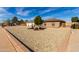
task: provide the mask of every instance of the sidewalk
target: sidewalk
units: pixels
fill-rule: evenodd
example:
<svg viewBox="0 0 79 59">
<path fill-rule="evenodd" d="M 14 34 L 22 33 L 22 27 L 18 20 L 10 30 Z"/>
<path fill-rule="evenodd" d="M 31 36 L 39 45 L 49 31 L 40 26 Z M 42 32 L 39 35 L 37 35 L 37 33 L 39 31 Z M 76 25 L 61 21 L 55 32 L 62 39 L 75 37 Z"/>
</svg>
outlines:
<svg viewBox="0 0 79 59">
<path fill-rule="evenodd" d="M 70 37 L 69 42 L 67 49 L 67 51 L 72 52 L 78 52 L 79 50 L 79 28 L 78 30 L 76 29 L 71 31 L 73 32 L 72 33 Z"/>
<path fill-rule="evenodd" d="M 13 37 L 6 31 L 4 31 L 6 30 L 0 27 L 0 52 L 15 52 L 19 51 L 18 52 L 28 51 L 30 51 L 26 48 Z"/>
</svg>

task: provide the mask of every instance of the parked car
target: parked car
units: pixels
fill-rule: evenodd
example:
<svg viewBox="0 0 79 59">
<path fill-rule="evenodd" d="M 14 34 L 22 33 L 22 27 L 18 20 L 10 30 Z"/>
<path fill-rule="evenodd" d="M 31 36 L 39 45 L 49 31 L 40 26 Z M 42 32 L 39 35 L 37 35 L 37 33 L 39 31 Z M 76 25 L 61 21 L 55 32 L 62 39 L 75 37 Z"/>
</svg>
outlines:
<svg viewBox="0 0 79 59">
<path fill-rule="evenodd" d="M 35 30 L 39 30 L 39 26 L 34 26 L 33 30 L 34 29 Z"/>
</svg>

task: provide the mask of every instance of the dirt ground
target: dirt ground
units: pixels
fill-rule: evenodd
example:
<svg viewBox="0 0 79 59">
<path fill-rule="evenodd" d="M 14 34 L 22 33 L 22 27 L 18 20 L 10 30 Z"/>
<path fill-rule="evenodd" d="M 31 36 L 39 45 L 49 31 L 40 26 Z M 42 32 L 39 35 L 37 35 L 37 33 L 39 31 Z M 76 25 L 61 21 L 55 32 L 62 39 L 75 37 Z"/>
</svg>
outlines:
<svg viewBox="0 0 79 59">
<path fill-rule="evenodd" d="M 68 49 L 68 44 L 70 44 L 69 40 L 70 42 L 70 38 L 72 35 L 72 30 L 69 28 L 52 28 L 43 30 L 35 31 L 32 29 L 27 29 L 26 27 L 20 26 L 21 27 L 17 26 L 19 27 L 14 26 L 16 27 L 12 27 L 6 28 L 14 35 L 21 41 L 26 45 L 32 49 L 32 50 L 37 51 L 42 51 L 40 52 L 44 51 L 42 52 L 46 51 L 50 52 L 48 51 L 55 51 L 53 52 L 58 51 L 58 52 L 61 51 L 68 51 L 69 47 Z"/>
<path fill-rule="evenodd" d="M 78 48 L 79 44 L 79 30 L 77 29 L 63 28 L 52 28 L 43 30 L 35 31 L 32 29 L 28 29 L 24 26 L 17 26 L 13 27 L 7 27 L 6 29 L 12 33 L 14 35 L 22 42 L 26 45 L 31 49 L 34 51 L 39 52 L 76 52 L 77 51 L 78 53 L 79 49 L 79 46 Z M 4 29 L 0 27 L 0 51 L 28 51 L 29 53 L 29 50 L 23 46 L 20 42 L 15 39 L 17 38 L 15 38 Z"/>
</svg>

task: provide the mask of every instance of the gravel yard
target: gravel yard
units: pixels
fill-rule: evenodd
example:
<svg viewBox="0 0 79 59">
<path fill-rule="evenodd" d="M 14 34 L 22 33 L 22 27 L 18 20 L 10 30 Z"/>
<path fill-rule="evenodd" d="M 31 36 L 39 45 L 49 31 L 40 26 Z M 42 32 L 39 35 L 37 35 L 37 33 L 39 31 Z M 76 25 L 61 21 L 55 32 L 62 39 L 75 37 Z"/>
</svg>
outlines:
<svg viewBox="0 0 79 59">
<path fill-rule="evenodd" d="M 71 32 L 71 29 L 66 28 L 62 28 L 56 29 L 55 28 L 42 30 L 36 31 L 35 31 L 32 29 L 27 29 L 26 27 L 20 26 L 14 26 L 16 27 L 11 27 L 5 28 L 14 35 L 21 41 L 30 48 L 34 51 L 42 51 L 40 52 L 44 51 L 42 52 L 47 51 L 45 52 L 50 51 L 56 51 L 54 52 L 59 51 L 66 51 L 67 46 Z"/>
</svg>

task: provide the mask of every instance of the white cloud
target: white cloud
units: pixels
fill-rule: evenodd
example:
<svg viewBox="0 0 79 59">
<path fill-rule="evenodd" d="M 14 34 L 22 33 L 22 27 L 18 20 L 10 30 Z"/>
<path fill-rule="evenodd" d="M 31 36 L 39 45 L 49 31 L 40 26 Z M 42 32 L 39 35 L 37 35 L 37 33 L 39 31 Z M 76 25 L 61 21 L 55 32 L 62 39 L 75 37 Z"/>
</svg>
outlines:
<svg viewBox="0 0 79 59">
<path fill-rule="evenodd" d="M 28 15 L 31 11 L 28 10 L 24 11 L 23 12 L 24 8 L 23 7 L 21 8 L 16 8 L 16 12 L 18 13 L 15 14 L 22 16 L 28 16 Z"/>
<path fill-rule="evenodd" d="M 72 12 L 75 13 L 79 14 L 79 8 L 75 8 L 77 9 L 73 9 Z"/>
<path fill-rule="evenodd" d="M 51 16 L 45 16 L 41 18 L 44 20 L 51 18 L 54 18 Z"/>
<path fill-rule="evenodd" d="M 3 12 L 5 12 L 5 9 L 4 8 L 0 8 L 0 13 Z"/>
<path fill-rule="evenodd" d="M 56 13 L 52 15 L 44 17 L 46 19 L 54 17 L 65 20 L 66 21 L 70 22 L 71 21 L 71 17 L 75 16 L 79 16 L 79 8 L 74 8 L 76 9 L 62 11 L 63 12 Z"/>
<path fill-rule="evenodd" d="M 48 9 L 41 12 L 40 14 L 44 14 L 49 12 L 57 10 L 59 8 L 50 8 L 52 7 L 48 8 Z"/>
<path fill-rule="evenodd" d="M 9 17 L 14 15 L 13 14 L 9 12 L 4 8 L 0 8 L 0 22 L 3 22 L 1 21 L 8 19 L 6 18 L 11 18 Z"/>
<path fill-rule="evenodd" d="M 71 17 L 75 16 L 79 16 L 79 8 L 77 8 L 70 10 L 70 9 L 62 11 L 63 12 L 59 12 L 52 15 L 46 16 L 43 17 L 43 19 L 53 18 L 57 17 L 56 18 L 64 19 L 68 21 L 70 21 Z M 48 10 L 47 12 L 49 12 Z M 50 11 L 51 11 L 51 10 L 50 9 Z"/>
<path fill-rule="evenodd" d="M 20 11 L 18 12 L 17 13 L 17 14 L 22 16 L 26 16 L 31 12 L 29 11 Z"/>
<path fill-rule="evenodd" d="M 4 8 L 0 8 L 0 17 L 6 17 L 12 15 L 13 15 L 13 14 L 9 12 Z"/>
<path fill-rule="evenodd" d="M 57 15 L 61 16 L 60 15 L 60 14 L 63 15 L 73 15 L 71 14 L 76 15 L 74 14 L 78 15 L 79 13 L 79 8 L 77 8 L 70 10 L 66 10 L 62 12 L 54 14 Z"/>
</svg>

